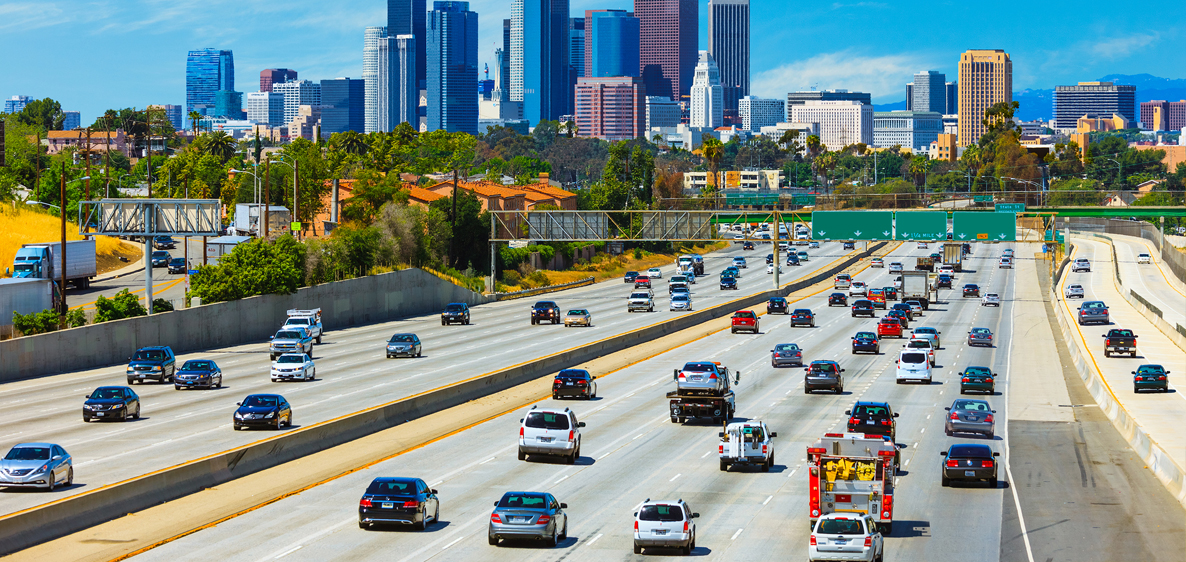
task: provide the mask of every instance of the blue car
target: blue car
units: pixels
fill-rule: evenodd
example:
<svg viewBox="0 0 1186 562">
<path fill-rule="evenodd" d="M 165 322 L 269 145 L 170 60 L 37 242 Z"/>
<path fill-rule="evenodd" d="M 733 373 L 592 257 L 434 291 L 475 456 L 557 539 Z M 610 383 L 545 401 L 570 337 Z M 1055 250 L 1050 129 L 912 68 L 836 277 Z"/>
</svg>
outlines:
<svg viewBox="0 0 1186 562">
<path fill-rule="evenodd" d="M 879 344 L 879 339 L 876 333 L 872 332 L 858 332 L 852 339 L 852 354 L 856 354 L 859 352 L 870 352 L 877 355 L 880 351 Z"/>
<path fill-rule="evenodd" d="M 184 388 L 221 388 L 223 376 L 220 369 L 214 361 L 203 359 L 187 360 L 174 377 L 175 390 L 180 390 Z"/>
</svg>

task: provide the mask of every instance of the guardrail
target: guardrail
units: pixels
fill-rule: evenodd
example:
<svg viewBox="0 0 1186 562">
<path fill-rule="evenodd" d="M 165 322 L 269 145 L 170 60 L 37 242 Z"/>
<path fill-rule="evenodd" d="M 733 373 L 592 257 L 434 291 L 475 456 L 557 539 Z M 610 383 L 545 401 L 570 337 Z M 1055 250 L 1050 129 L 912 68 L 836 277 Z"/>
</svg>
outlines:
<svg viewBox="0 0 1186 562">
<path fill-rule="evenodd" d="M 0 556 L 67 535 L 160 503 L 172 500 L 402 424 L 411 419 L 427 415 L 504 390 L 554 372 L 731 314 L 740 308 L 746 308 L 818 283 L 845 269 L 884 246 L 883 242 L 843 259 L 838 264 L 778 289 L 767 290 L 631 331 L 486 374 L 271 437 L 257 442 L 85 492 L 12 514 L 0 518 Z"/>
<path fill-rule="evenodd" d="M 494 298 L 499 301 L 506 300 L 512 300 L 518 298 L 537 295 L 577 287 L 591 285 L 596 281 L 595 277 L 590 277 L 576 281 L 518 291 L 502 293 L 493 293 Z"/>
<path fill-rule="evenodd" d="M 1130 296 L 1146 307 L 1159 318 L 1165 318 L 1159 307 L 1157 307 L 1131 289 L 1127 290 Z"/>
</svg>

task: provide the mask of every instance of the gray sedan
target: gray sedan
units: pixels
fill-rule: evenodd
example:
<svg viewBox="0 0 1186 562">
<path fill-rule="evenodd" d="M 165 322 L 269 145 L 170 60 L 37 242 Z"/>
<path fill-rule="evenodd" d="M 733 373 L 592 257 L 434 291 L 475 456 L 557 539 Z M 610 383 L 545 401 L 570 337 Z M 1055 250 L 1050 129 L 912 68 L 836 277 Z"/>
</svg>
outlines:
<svg viewBox="0 0 1186 562">
<path fill-rule="evenodd" d="M 995 412 L 986 400 L 974 399 L 961 399 L 954 400 L 953 405 L 944 409 L 949 412 L 945 423 L 945 434 L 950 436 L 957 432 L 982 434 L 990 439 L 994 437 L 995 424 L 993 415 Z"/>
<path fill-rule="evenodd" d="M 68 487 L 72 485 L 74 476 L 71 457 L 61 446 L 48 443 L 25 443 L 14 446 L 0 462 L 0 487 L 25 488 L 39 488 L 52 492 L 60 483 Z"/>
<path fill-rule="evenodd" d="M 968 331 L 968 346 L 975 346 L 982 345 L 992 347 L 993 343 L 993 334 L 991 330 L 987 328 L 978 327 Z"/>
<path fill-rule="evenodd" d="M 548 493 L 536 492 L 507 492 L 499 501 L 495 502 L 495 509 L 491 515 L 488 531 L 489 544 L 498 546 L 500 539 L 524 539 L 543 540 L 552 547 L 567 538 L 567 504 L 558 502 L 555 497 Z"/>
<path fill-rule="evenodd" d="M 1083 303 L 1078 309 L 1077 314 L 1077 320 L 1080 325 L 1084 325 L 1088 323 L 1095 323 L 1110 324 L 1109 313 L 1107 306 L 1103 301 L 1088 301 Z"/>
<path fill-rule="evenodd" d="M 791 343 L 784 343 L 782 344 L 776 344 L 774 348 L 771 352 L 772 367 L 778 367 L 791 365 L 798 366 L 803 366 L 802 351 L 797 344 Z"/>
<path fill-rule="evenodd" d="M 386 358 L 396 357 L 401 355 L 409 357 L 420 357 L 422 352 L 422 343 L 415 334 L 405 333 L 403 334 L 395 334 L 386 342 Z"/>
</svg>

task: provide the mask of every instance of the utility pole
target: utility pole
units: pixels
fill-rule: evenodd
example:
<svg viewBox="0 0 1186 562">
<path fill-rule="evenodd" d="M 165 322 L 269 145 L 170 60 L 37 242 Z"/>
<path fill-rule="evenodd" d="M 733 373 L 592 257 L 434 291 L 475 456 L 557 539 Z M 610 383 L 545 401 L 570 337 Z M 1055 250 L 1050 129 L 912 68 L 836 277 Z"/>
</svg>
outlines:
<svg viewBox="0 0 1186 562">
<path fill-rule="evenodd" d="M 60 259 L 61 272 L 60 275 L 60 293 L 61 299 L 59 305 L 59 315 L 65 316 L 68 309 L 66 301 L 66 248 L 67 244 L 66 233 L 66 181 L 65 179 L 66 169 L 64 160 L 61 165 L 60 186 L 60 205 L 59 209 L 61 230 Z"/>
<path fill-rule="evenodd" d="M 263 238 L 266 239 L 268 235 L 270 203 L 270 183 L 269 179 L 270 165 L 270 156 L 265 159 L 264 186 L 264 204 L 263 211 L 260 215 L 262 226 L 261 230 Z"/>
<path fill-rule="evenodd" d="M 36 176 L 35 197 L 40 202 L 40 152 L 41 142 L 40 131 L 38 130 L 36 134 L 35 157 L 35 172 Z"/>
<path fill-rule="evenodd" d="M 110 121 L 105 117 L 105 143 L 106 147 L 105 154 L 105 183 L 106 181 L 104 196 L 106 197 L 110 197 L 110 137 L 111 133 L 110 128 Z"/>
<path fill-rule="evenodd" d="M 299 176 L 299 160 L 294 158 L 294 189 L 293 216 L 294 222 L 301 223 L 300 233 L 303 233 L 303 223 L 300 221 L 298 212 L 299 208 L 298 188 Z"/>
</svg>

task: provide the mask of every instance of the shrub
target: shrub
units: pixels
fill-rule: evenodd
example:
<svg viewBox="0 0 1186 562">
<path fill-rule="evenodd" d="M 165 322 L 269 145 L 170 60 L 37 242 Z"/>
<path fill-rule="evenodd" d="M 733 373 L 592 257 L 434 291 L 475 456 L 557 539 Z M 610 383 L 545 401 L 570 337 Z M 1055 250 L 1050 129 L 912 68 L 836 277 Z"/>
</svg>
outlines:
<svg viewBox="0 0 1186 562">
<path fill-rule="evenodd" d="M 174 307 L 171 301 L 166 300 L 161 298 L 153 299 L 153 309 L 154 313 L 158 313 L 165 312 L 174 311 Z"/>
<path fill-rule="evenodd" d="M 83 326 L 86 324 L 86 316 L 82 309 L 71 309 L 64 318 L 66 326 L 71 328 Z"/>
<path fill-rule="evenodd" d="M 643 256 L 643 252 L 641 248 L 634 248 L 633 251 L 633 256 L 635 260 L 641 260 Z"/>
<path fill-rule="evenodd" d="M 503 278 L 506 284 L 511 285 L 519 285 L 522 278 L 522 275 L 518 271 L 514 270 L 503 270 Z"/>
<path fill-rule="evenodd" d="M 54 310 L 48 309 L 43 310 L 43 311 L 26 315 L 22 315 L 14 311 L 13 314 L 13 326 L 25 335 L 32 335 L 46 333 L 58 330 L 60 326 L 61 318 Z"/>
<path fill-rule="evenodd" d="M 531 273 L 528 277 L 534 285 L 538 287 L 547 286 L 550 282 L 546 274 L 541 271 L 536 271 Z"/>
<path fill-rule="evenodd" d="M 110 300 L 100 295 L 96 302 L 96 313 L 94 317 L 94 324 L 108 321 L 147 315 L 147 309 L 139 303 L 139 299 L 135 296 L 130 294 L 127 289 L 123 289 Z"/>
</svg>

